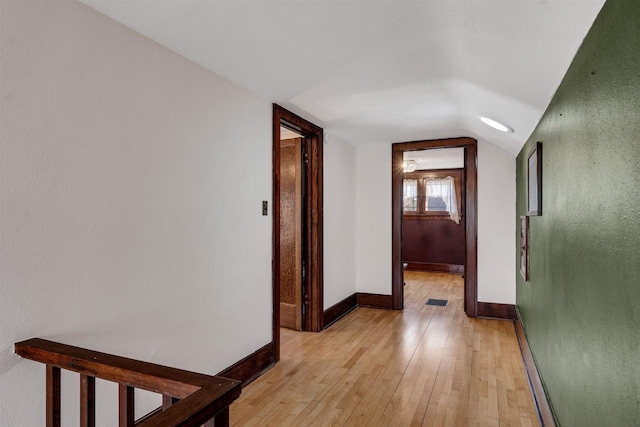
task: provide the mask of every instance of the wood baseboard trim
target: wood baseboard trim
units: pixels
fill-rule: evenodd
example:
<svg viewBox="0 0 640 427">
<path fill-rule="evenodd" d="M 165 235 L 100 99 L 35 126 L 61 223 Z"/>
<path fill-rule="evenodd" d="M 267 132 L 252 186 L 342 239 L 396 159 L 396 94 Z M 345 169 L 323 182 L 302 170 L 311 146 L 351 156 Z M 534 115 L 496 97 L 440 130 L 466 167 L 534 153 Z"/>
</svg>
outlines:
<svg viewBox="0 0 640 427">
<path fill-rule="evenodd" d="M 515 305 L 511 304 L 488 303 L 486 302 L 477 302 L 477 311 L 478 317 L 483 318 L 503 319 L 510 320 L 516 320 L 516 314 Z"/>
<path fill-rule="evenodd" d="M 556 427 L 556 422 L 548 398 L 546 394 L 528 343 L 524 330 L 519 312 L 516 307 L 515 311 L 516 317 L 514 324 L 516 333 L 530 389 L 533 396 L 535 405 L 542 427 Z"/>
<path fill-rule="evenodd" d="M 357 307 L 357 297 L 355 293 L 346 298 L 327 309 L 323 313 L 323 329 L 327 329 L 327 328 L 350 312 Z"/>
<path fill-rule="evenodd" d="M 383 309 L 389 309 L 389 310 L 393 308 L 392 295 L 387 295 L 366 293 L 362 293 L 358 292 L 356 295 L 357 305 L 361 307 L 365 307 Z"/>
<path fill-rule="evenodd" d="M 457 274 L 464 274 L 464 265 L 459 265 L 439 263 L 417 262 L 406 262 L 407 266 L 406 270 L 428 271 L 447 272 Z"/>
<path fill-rule="evenodd" d="M 275 363 L 275 343 L 271 342 L 250 355 L 237 362 L 231 366 L 216 375 L 219 376 L 242 381 L 243 388 L 272 367 Z"/>
<path fill-rule="evenodd" d="M 274 342 L 271 342 L 250 355 L 244 358 L 216 375 L 223 377 L 242 381 L 242 387 L 244 387 L 256 379 L 272 367 L 275 363 Z M 146 420 L 152 416 L 164 410 L 162 405 L 138 419 L 136 424 Z"/>
</svg>

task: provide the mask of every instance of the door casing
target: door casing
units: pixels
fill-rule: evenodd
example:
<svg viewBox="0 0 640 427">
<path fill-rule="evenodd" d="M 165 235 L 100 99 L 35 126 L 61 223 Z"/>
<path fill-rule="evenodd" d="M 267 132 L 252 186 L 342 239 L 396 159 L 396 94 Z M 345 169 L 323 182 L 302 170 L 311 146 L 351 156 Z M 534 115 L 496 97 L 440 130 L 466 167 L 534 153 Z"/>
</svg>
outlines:
<svg viewBox="0 0 640 427">
<path fill-rule="evenodd" d="M 273 103 L 273 197 L 272 201 L 273 211 L 273 260 L 272 264 L 273 302 L 273 336 L 275 347 L 275 361 L 279 361 L 280 351 L 280 163 L 280 126 L 283 124 L 303 135 L 304 152 L 303 163 L 306 196 L 303 202 L 304 221 L 306 222 L 305 231 L 304 248 L 306 268 L 306 283 L 307 287 L 305 295 L 307 310 L 304 321 L 304 330 L 318 332 L 323 329 L 323 129 L 278 105 Z"/>
<path fill-rule="evenodd" d="M 402 258 L 403 190 L 403 155 L 405 151 L 411 151 L 438 148 L 464 148 L 465 188 L 466 193 L 465 202 L 465 264 L 464 287 L 464 310 L 468 317 L 477 317 L 477 182 L 477 142 L 474 138 L 463 137 L 459 138 L 417 141 L 392 144 L 392 309 L 403 310 L 404 296 Z"/>
</svg>

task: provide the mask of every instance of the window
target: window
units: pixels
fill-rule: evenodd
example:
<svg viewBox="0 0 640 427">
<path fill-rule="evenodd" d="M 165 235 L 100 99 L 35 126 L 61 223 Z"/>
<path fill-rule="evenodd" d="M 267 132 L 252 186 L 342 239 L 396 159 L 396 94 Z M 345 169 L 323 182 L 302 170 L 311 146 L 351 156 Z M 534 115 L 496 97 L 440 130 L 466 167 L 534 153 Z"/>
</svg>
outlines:
<svg viewBox="0 0 640 427">
<path fill-rule="evenodd" d="M 403 206 L 405 212 L 411 212 L 418 213 L 418 179 L 405 179 L 403 182 Z"/>
<path fill-rule="evenodd" d="M 403 187 L 403 201 L 404 215 L 408 218 L 431 219 L 450 219 L 459 224 L 460 216 L 459 211 L 461 204 L 461 185 L 463 170 L 456 169 L 454 170 L 417 171 L 404 174 Z"/>
<path fill-rule="evenodd" d="M 457 211 L 457 205 L 454 178 L 452 177 L 446 177 L 441 179 L 435 178 L 426 178 L 426 205 L 425 209 L 428 211 L 444 211 L 448 212 Z"/>
</svg>

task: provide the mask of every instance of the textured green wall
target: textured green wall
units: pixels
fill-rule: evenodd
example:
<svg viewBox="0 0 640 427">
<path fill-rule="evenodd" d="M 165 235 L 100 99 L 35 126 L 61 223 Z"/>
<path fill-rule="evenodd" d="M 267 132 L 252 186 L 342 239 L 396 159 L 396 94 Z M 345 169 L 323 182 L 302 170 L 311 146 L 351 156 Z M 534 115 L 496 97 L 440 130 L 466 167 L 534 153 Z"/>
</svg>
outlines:
<svg viewBox="0 0 640 427">
<path fill-rule="evenodd" d="M 526 156 L 537 140 L 543 142 L 543 216 L 530 218 L 530 281 L 526 282 L 517 274 L 517 302 L 532 351 L 558 421 L 563 426 L 640 426 L 640 0 L 609 0 L 596 20 L 541 121 L 517 159 L 517 218 L 526 212 Z"/>
</svg>

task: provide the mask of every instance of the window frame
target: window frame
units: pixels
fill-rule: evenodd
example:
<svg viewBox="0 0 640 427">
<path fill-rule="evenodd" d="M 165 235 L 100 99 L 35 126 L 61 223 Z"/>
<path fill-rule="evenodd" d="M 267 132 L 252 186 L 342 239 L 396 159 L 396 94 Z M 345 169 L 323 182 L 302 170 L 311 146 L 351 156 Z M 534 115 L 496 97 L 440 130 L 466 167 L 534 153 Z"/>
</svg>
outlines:
<svg viewBox="0 0 640 427">
<path fill-rule="evenodd" d="M 428 179 L 442 179 L 450 176 L 454 178 L 456 197 L 461 219 L 463 215 L 464 200 L 463 195 L 464 168 L 458 169 L 417 170 L 412 172 L 403 172 L 403 184 L 405 179 L 413 179 L 417 180 L 417 196 L 418 200 L 417 207 L 417 211 L 405 211 L 403 202 L 403 215 L 404 219 L 448 220 L 450 216 L 450 211 L 430 211 L 426 210 L 426 183 Z"/>
<path fill-rule="evenodd" d="M 416 197 L 417 199 L 416 204 L 416 208 L 415 212 L 414 210 L 407 211 L 406 210 L 407 214 L 413 215 L 417 214 L 420 208 L 420 193 L 421 179 L 412 177 L 403 177 L 403 213 L 405 210 L 405 204 L 404 200 L 407 198 L 404 196 L 405 186 L 405 180 L 409 180 L 416 181 Z"/>
</svg>

